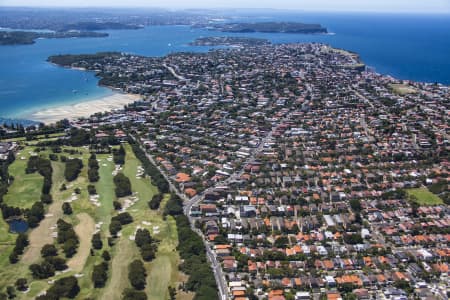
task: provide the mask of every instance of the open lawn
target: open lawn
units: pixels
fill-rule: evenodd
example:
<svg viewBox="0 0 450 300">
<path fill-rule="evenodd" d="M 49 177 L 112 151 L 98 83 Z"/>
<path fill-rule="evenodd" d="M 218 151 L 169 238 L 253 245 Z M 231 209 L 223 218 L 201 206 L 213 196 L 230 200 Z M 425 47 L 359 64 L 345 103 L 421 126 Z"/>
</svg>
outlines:
<svg viewBox="0 0 450 300">
<path fill-rule="evenodd" d="M 405 95 L 417 93 L 417 90 L 414 88 L 408 85 L 404 84 L 390 84 L 389 86 L 392 90 L 395 93 L 402 96 Z"/>
<path fill-rule="evenodd" d="M 418 188 L 414 189 L 408 189 L 407 192 L 411 201 L 413 201 L 420 205 L 430 206 L 431 205 L 438 205 L 443 204 L 443 200 L 436 195 L 432 193 L 426 188 Z"/>
<path fill-rule="evenodd" d="M 29 151 L 23 151 L 18 155 L 16 160 L 9 166 L 8 170 L 10 175 L 14 177 L 14 182 L 10 186 L 7 195 L 3 198 L 6 204 L 22 208 L 30 208 L 35 202 L 40 200 L 40 197 L 44 179 L 38 172 L 31 174 L 26 174 L 25 171 L 29 157 L 30 157 L 31 148 L 25 148 Z"/>
</svg>

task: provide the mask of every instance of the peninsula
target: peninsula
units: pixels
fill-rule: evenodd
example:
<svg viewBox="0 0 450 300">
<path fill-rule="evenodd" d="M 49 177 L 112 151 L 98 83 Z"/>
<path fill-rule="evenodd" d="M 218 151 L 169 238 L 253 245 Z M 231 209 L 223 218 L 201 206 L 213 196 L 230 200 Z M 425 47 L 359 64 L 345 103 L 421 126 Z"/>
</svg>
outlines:
<svg viewBox="0 0 450 300">
<path fill-rule="evenodd" d="M 312 34 L 324 34 L 328 32 L 326 28 L 319 24 L 310 24 L 295 22 L 260 22 L 256 23 L 226 23 L 202 25 L 201 27 L 208 28 L 214 30 L 225 32 L 246 33 L 258 32 L 267 33 L 289 33 Z"/>
<path fill-rule="evenodd" d="M 34 44 L 36 39 L 41 38 L 51 39 L 52 38 L 73 38 L 102 37 L 106 37 L 109 35 L 106 33 L 92 32 L 76 31 L 54 32 L 42 32 L 20 31 L 0 31 L 0 45 L 23 45 Z"/>
<path fill-rule="evenodd" d="M 192 46 L 249 46 L 268 45 L 270 44 L 270 40 L 258 38 L 242 37 L 228 37 L 205 37 L 199 38 L 189 44 Z"/>
</svg>

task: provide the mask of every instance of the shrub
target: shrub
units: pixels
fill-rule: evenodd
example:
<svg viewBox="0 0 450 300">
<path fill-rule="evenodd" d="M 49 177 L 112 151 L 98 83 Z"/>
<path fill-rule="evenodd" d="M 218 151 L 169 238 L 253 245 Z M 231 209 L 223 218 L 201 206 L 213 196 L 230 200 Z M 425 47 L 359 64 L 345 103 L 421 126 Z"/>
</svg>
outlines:
<svg viewBox="0 0 450 300">
<path fill-rule="evenodd" d="M 72 208 L 70 204 L 71 203 L 66 202 L 64 203 L 63 203 L 62 207 L 63 213 L 67 215 L 71 215 L 73 212 Z"/>
</svg>

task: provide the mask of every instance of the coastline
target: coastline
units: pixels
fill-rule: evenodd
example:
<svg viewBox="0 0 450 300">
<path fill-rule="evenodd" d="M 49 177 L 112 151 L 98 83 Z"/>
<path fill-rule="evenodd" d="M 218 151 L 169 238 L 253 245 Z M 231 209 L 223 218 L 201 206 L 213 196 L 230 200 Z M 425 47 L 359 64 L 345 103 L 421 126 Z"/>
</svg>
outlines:
<svg viewBox="0 0 450 300">
<path fill-rule="evenodd" d="M 141 98 L 139 95 L 114 92 L 114 94 L 102 97 L 97 99 L 85 101 L 69 105 L 63 105 L 36 111 L 24 116 L 24 118 L 34 121 L 41 122 L 45 124 L 49 124 L 54 123 L 63 119 L 67 119 L 72 121 L 82 117 L 88 117 L 96 113 L 110 111 L 118 109 L 122 109 L 125 105 L 135 102 Z"/>
</svg>

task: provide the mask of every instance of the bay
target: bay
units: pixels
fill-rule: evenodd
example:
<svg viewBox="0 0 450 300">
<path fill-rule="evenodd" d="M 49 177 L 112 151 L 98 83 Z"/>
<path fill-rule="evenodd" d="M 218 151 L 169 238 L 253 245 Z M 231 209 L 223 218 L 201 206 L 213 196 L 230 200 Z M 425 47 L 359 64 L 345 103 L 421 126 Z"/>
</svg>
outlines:
<svg viewBox="0 0 450 300">
<path fill-rule="evenodd" d="M 19 118 L 41 109 L 96 99 L 113 93 L 110 89 L 97 86 L 98 81 L 92 73 L 62 68 L 46 62 L 48 56 L 56 54 L 68 54 L 93 53 L 101 51 L 119 51 L 150 56 L 162 56 L 173 52 L 186 51 L 204 52 L 210 50 L 205 47 L 195 47 L 187 45 L 198 37 L 223 35 L 267 38 L 274 43 L 319 42 L 359 53 L 363 61 L 380 73 L 387 74 L 402 79 L 450 84 L 450 15 L 421 15 L 318 13 L 303 13 L 277 12 L 253 14 L 246 12 L 235 15 L 234 21 L 295 21 L 311 23 L 320 23 L 333 33 L 328 35 L 313 35 L 270 33 L 257 33 L 231 34 L 191 28 L 187 26 L 153 26 L 138 30 L 127 30 L 107 31 L 111 36 L 104 38 L 41 39 L 32 45 L 0 46 L 0 117 L 11 118 Z"/>
</svg>

